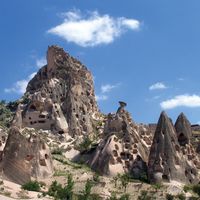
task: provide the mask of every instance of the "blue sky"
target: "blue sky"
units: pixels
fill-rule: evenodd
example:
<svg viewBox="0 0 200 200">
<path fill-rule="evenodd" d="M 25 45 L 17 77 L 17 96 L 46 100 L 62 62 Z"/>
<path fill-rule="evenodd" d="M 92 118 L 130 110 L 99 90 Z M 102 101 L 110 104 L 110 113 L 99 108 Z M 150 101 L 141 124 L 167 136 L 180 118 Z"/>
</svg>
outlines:
<svg viewBox="0 0 200 200">
<path fill-rule="evenodd" d="M 116 111 L 119 99 L 128 103 L 127 108 L 136 122 L 148 123 L 157 121 L 161 111 L 165 110 L 174 121 L 180 112 L 184 112 L 192 123 L 200 122 L 200 22 L 200 0 L 191 1 L 185 0 L 128 0 L 124 1 L 108 0 L 89 0 L 85 1 L 75 0 L 11 0 L 0 0 L 0 50 L 1 58 L 0 67 L 1 71 L 0 76 L 0 99 L 13 100 L 19 98 L 22 94 L 28 81 L 45 61 L 46 50 L 48 45 L 57 44 L 61 46 L 73 56 L 81 60 L 93 73 L 95 80 L 95 87 L 99 105 L 101 110 L 106 113 Z"/>
</svg>

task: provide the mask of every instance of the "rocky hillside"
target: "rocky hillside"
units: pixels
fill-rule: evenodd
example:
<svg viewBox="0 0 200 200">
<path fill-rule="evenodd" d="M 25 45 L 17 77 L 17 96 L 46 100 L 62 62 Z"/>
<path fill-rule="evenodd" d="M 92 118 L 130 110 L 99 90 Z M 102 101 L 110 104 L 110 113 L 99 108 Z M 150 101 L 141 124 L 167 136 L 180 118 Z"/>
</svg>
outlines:
<svg viewBox="0 0 200 200">
<path fill-rule="evenodd" d="M 129 199 L 163 199 L 169 193 L 178 195 L 184 193 L 183 188 L 184 184 L 194 184 L 198 186 L 200 179 L 199 141 L 192 131 L 190 122 L 182 112 L 174 125 L 171 119 L 163 111 L 157 124 L 146 125 L 135 123 L 130 114 L 126 109 L 126 103 L 121 101 L 117 112 L 106 115 L 100 112 L 95 97 L 94 86 L 91 72 L 79 61 L 71 56 L 58 46 L 49 46 L 47 53 L 47 65 L 42 67 L 35 76 L 28 84 L 26 92 L 22 98 L 9 106 L 13 109 L 10 113 L 8 105 L 1 103 L 1 109 L 5 111 L 0 114 L 1 123 L 0 136 L 0 163 L 1 177 L 4 181 L 22 185 L 33 180 L 42 180 L 46 186 L 42 192 L 58 199 L 65 199 L 60 197 L 55 197 L 55 192 L 48 192 L 53 186 L 62 191 L 63 180 L 68 176 L 68 185 L 72 184 L 69 174 L 73 175 L 76 187 L 71 187 L 76 198 L 80 197 L 83 183 L 89 184 L 87 180 L 94 181 L 97 185 L 93 187 L 93 193 L 97 193 L 99 199 L 113 199 L 114 192 L 117 198 L 124 192 L 130 193 L 122 198 Z M 156 193 L 152 187 L 156 184 L 162 186 L 162 190 L 156 189 Z M 16 191 L 11 196 L 18 198 Z M 121 187 L 116 186 L 121 181 Z M 52 183 L 55 179 L 58 183 Z M 144 189 L 149 190 L 145 194 Z"/>
</svg>

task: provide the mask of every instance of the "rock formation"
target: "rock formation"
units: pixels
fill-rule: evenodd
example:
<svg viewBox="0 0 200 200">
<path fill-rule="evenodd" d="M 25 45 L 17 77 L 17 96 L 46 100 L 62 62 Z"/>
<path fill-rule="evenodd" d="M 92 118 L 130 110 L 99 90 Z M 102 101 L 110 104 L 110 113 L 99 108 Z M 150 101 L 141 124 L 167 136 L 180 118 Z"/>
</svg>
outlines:
<svg viewBox="0 0 200 200">
<path fill-rule="evenodd" d="M 47 65 L 41 68 L 37 74 L 29 83 L 25 95 L 28 99 L 28 104 L 25 104 L 22 110 L 22 127 L 28 127 L 37 129 L 50 130 L 54 133 L 59 135 L 68 134 L 76 138 L 82 135 L 88 135 L 94 133 L 93 126 L 94 121 L 98 119 L 99 113 L 95 99 L 93 81 L 92 76 L 85 66 L 80 63 L 79 61 L 72 57 L 61 48 L 56 46 L 49 46 L 47 54 Z"/>
<path fill-rule="evenodd" d="M 120 106 L 115 114 L 110 114 L 106 116 L 100 113 L 95 99 L 92 75 L 84 65 L 57 46 L 49 46 L 47 54 L 47 65 L 41 68 L 35 76 L 28 84 L 26 92 L 24 96 L 20 101 L 9 133 L 7 141 L 5 136 L 0 129 L 0 168 L 4 177 L 17 183 L 22 184 L 29 181 L 32 178 L 44 178 L 53 174 L 53 165 L 50 151 L 46 143 L 64 147 L 70 151 L 70 158 L 75 160 L 83 158 L 96 171 L 103 175 L 115 176 L 119 173 L 130 173 L 134 178 L 139 178 L 148 172 L 150 182 L 155 183 L 177 181 L 184 183 L 199 183 L 200 161 L 197 155 L 191 142 L 192 132 L 190 123 L 182 112 L 174 125 L 165 112 L 161 113 L 157 126 L 154 124 L 147 125 L 141 124 L 136 124 L 131 118 L 130 113 L 124 109 L 128 105 L 122 101 L 119 102 Z M 85 148 L 83 152 L 79 149 L 75 149 L 85 136 L 86 139 L 96 138 L 95 143 L 89 141 L 89 147 Z M 42 135 L 45 131 L 47 135 Z M 58 141 L 57 138 L 62 139 Z"/>
<path fill-rule="evenodd" d="M 53 166 L 50 152 L 49 148 L 41 138 L 41 137 L 32 131 L 28 130 L 24 130 L 22 133 L 17 127 L 11 127 L 8 138 L 3 153 L 1 165 L 3 176 L 10 180 L 19 184 L 23 184 L 31 180 L 31 178 L 43 178 L 47 177 L 53 173 Z"/>
<path fill-rule="evenodd" d="M 168 117 L 165 112 L 162 112 L 159 120 L 157 126 L 150 152 L 148 166 L 148 173 L 150 181 L 154 183 L 159 183 L 164 181 L 169 182 L 173 180 L 185 183 L 198 183 L 199 175 L 198 176 L 199 161 L 197 155 L 189 142 L 184 148 L 179 144 L 176 132 L 174 127 L 171 121 Z M 182 126 L 183 130 L 185 130 L 184 124 Z M 178 120 L 180 122 L 180 116 Z"/>
<path fill-rule="evenodd" d="M 152 141 L 151 134 L 145 129 L 140 127 L 133 122 L 129 113 L 123 108 L 127 105 L 123 102 L 119 102 L 120 106 L 116 114 L 109 114 L 107 121 L 105 125 L 104 136 L 103 140 L 100 143 L 90 161 L 90 166 L 96 171 L 102 174 L 107 175 L 114 176 L 120 173 L 132 173 L 135 177 L 139 177 L 142 173 L 146 171 L 146 163 L 148 159 L 148 155 L 149 149 L 151 145 L 151 139 Z M 143 136 L 141 135 L 141 131 L 143 131 Z"/>
<path fill-rule="evenodd" d="M 186 117 L 182 112 L 178 117 L 178 118 L 175 124 L 176 134 L 177 132 L 178 141 L 181 146 L 186 146 L 184 145 L 189 144 L 190 140 L 190 139 L 192 136 L 191 124 L 190 123 Z"/>
</svg>

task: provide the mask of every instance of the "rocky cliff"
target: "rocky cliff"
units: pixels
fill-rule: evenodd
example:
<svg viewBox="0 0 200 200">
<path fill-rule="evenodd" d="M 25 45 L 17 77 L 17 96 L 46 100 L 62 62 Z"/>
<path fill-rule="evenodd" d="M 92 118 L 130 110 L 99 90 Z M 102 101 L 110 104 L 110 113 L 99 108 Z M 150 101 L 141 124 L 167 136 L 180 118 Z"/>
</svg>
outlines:
<svg viewBox="0 0 200 200">
<path fill-rule="evenodd" d="M 28 99 L 28 104 L 24 105 L 22 113 L 22 127 L 29 127 L 37 129 L 51 130 L 55 134 L 63 135 L 68 134 L 75 138 L 84 135 L 93 134 L 95 120 L 97 120 L 99 116 L 99 112 L 95 98 L 94 92 L 93 79 L 91 74 L 84 65 L 64 51 L 62 48 L 55 46 L 48 47 L 47 58 L 47 65 L 41 68 L 37 74 L 29 83 L 27 87 L 26 95 Z"/>
<path fill-rule="evenodd" d="M 104 131 L 104 136 L 93 155 L 90 161 L 90 166 L 101 174 L 105 175 L 114 176 L 120 173 L 131 173 L 134 177 L 139 178 L 141 174 L 146 173 L 146 166 L 148 159 L 149 150 L 151 145 L 152 137 L 150 132 L 145 128 L 136 124 L 131 118 L 130 114 L 124 109 L 126 103 L 120 101 L 120 106 L 118 110 L 115 114 L 110 114 L 107 116 L 107 120 Z"/>
</svg>

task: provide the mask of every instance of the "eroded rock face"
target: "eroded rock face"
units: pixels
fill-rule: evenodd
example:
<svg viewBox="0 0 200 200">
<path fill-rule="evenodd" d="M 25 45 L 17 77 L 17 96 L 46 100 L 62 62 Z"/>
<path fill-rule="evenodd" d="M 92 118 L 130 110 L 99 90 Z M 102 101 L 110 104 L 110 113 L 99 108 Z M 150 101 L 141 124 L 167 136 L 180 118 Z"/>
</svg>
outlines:
<svg viewBox="0 0 200 200">
<path fill-rule="evenodd" d="M 166 113 L 162 112 L 156 130 L 150 152 L 148 166 L 148 172 L 149 178 L 152 183 L 169 182 L 173 180 L 185 183 L 198 183 L 199 176 L 198 175 L 199 161 L 197 156 L 191 144 L 189 143 L 185 145 L 185 147 L 180 146 L 175 129 L 171 121 L 166 114 Z"/>
<path fill-rule="evenodd" d="M 148 136 L 152 135 L 145 129 L 143 129 L 143 136 L 141 136 L 140 127 L 133 122 L 131 118 L 129 113 L 124 109 L 125 105 L 124 103 L 120 102 L 120 106 L 116 114 L 109 114 L 105 127 L 103 140 L 100 143 L 90 161 L 90 166 L 96 171 L 102 174 L 107 175 L 114 176 L 119 173 L 123 174 L 124 173 L 132 173 L 135 177 L 139 177 L 141 173 L 146 172 L 146 163 L 148 159 L 148 154 L 151 143 L 147 143 L 152 140 Z M 145 141 L 144 137 L 148 138 L 148 142 Z M 148 133 L 145 135 L 144 133 Z"/>
<path fill-rule="evenodd" d="M 175 124 L 176 134 L 177 132 L 178 141 L 181 146 L 186 146 L 184 145 L 189 144 L 190 140 L 190 139 L 192 136 L 191 124 L 190 123 L 186 117 L 182 112 L 178 117 L 178 118 Z"/>
<path fill-rule="evenodd" d="M 94 133 L 93 121 L 98 119 L 99 113 L 95 98 L 94 92 L 93 79 L 91 74 L 84 65 L 82 65 L 79 61 L 72 57 L 61 48 L 56 46 L 49 46 L 47 54 L 47 65 L 41 68 L 37 74 L 29 83 L 27 87 L 26 95 L 28 99 L 28 103 L 22 109 L 22 127 L 28 127 L 37 129 L 50 130 L 54 133 L 62 135 L 66 133 L 74 137 L 78 137 L 81 135 L 86 135 Z"/>
<path fill-rule="evenodd" d="M 19 184 L 23 184 L 31 180 L 31 177 L 36 178 L 45 178 L 53 174 L 53 167 L 51 155 L 49 148 L 45 143 L 40 137 L 40 136 L 25 129 L 23 134 L 17 127 L 12 127 L 10 130 L 6 145 L 3 152 L 2 161 L 2 171 L 4 176 L 8 179 L 14 182 Z"/>
</svg>

